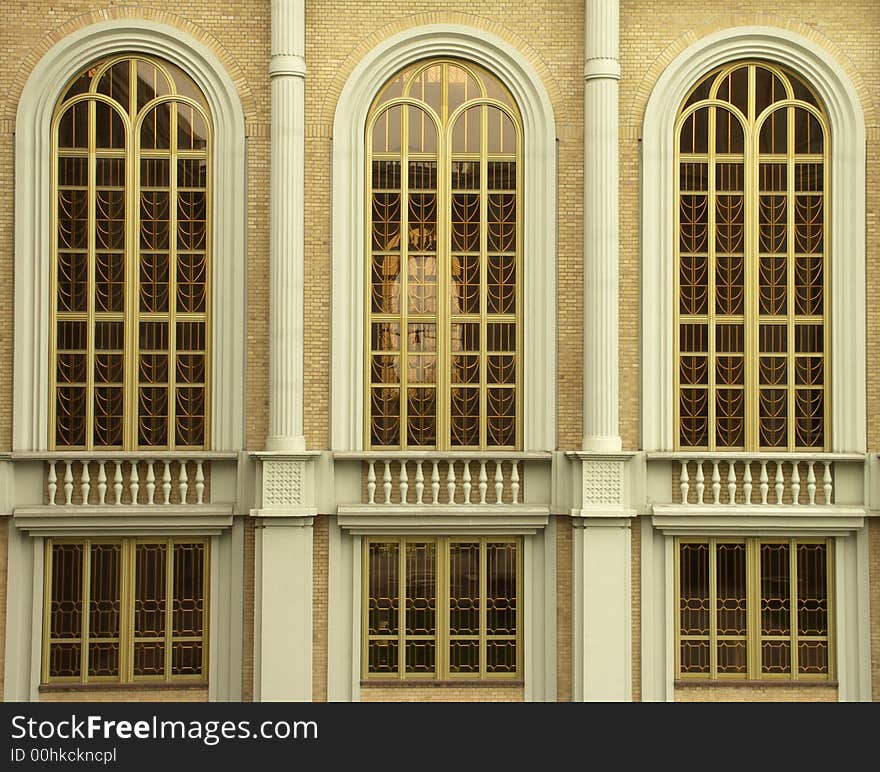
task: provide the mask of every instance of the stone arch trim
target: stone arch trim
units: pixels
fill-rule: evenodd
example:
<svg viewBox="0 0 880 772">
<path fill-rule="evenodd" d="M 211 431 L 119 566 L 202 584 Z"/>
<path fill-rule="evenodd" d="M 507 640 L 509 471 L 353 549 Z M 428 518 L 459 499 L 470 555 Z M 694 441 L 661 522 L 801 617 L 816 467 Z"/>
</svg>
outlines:
<svg viewBox="0 0 880 772">
<path fill-rule="evenodd" d="M 719 30 L 686 46 L 668 62 L 652 87 L 643 115 L 640 183 L 642 205 L 640 209 L 642 353 L 641 372 L 641 448 L 650 451 L 673 450 L 674 443 L 672 375 L 673 359 L 674 184 L 673 144 L 675 119 L 688 88 L 717 66 L 743 58 L 763 58 L 786 65 L 808 80 L 825 106 L 832 136 L 830 202 L 831 298 L 831 430 L 830 449 L 835 452 L 866 452 L 866 294 L 865 290 L 866 228 L 866 130 L 864 110 L 856 87 L 840 63 L 818 48 L 813 40 L 783 27 L 747 26 Z"/>
<path fill-rule="evenodd" d="M 678 38 L 661 51 L 646 69 L 625 110 L 621 112 L 622 123 L 641 128 L 645 115 L 645 111 L 652 92 L 660 76 L 673 60 L 688 48 L 704 38 L 724 30 L 748 26 L 773 28 L 794 33 L 816 46 L 837 62 L 849 78 L 862 106 L 866 126 L 877 126 L 879 118 L 873 95 L 858 70 L 844 50 L 831 39 L 815 28 L 793 19 L 766 14 L 751 14 L 739 13 L 724 15 L 707 24 L 689 31 Z"/>
<path fill-rule="evenodd" d="M 138 21 L 153 22 L 173 28 L 192 38 L 208 48 L 222 65 L 235 85 L 246 122 L 250 123 L 258 120 L 256 102 L 247 79 L 236 59 L 215 37 L 196 24 L 180 16 L 161 9 L 140 7 L 136 8 L 123 6 L 108 8 L 80 14 L 57 26 L 43 36 L 24 58 L 6 91 L 3 114 L 0 119 L 15 122 L 16 110 L 26 82 L 37 63 L 56 45 L 79 30 L 108 21 Z"/>
<path fill-rule="evenodd" d="M 399 69 L 429 56 L 458 56 L 486 67 L 503 81 L 519 106 L 525 137 L 523 163 L 526 185 L 522 200 L 524 231 L 522 240 L 524 292 L 522 296 L 523 332 L 523 430 L 521 444 L 524 451 L 556 449 L 556 124 L 551 100 L 542 80 L 532 63 L 502 38 L 471 26 L 440 23 L 407 28 L 386 38 L 363 55 L 334 101 L 332 159 L 331 420 L 331 449 L 354 452 L 363 449 L 364 383 L 364 250 L 365 230 L 364 179 L 364 128 L 369 107 L 379 88 Z"/>
<path fill-rule="evenodd" d="M 20 72 L 28 74 L 19 89 L 15 122 L 15 296 L 13 449 L 17 451 L 42 451 L 48 446 L 48 366 L 50 267 L 47 257 L 51 252 L 50 127 L 55 104 L 66 81 L 95 58 L 122 52 L 135 52 L 162 57 L 186 70 L 201 87 L 209 105 L 214 125 L 213 195 L 213 308 L 224 310 L 214 315 L 212 337 L 211 449 L 236 451 L 244 446 L 244 396 L 245 328 L 246 170 L 245 118 L 239 88 L 212 49 L 178 27 L 126 13 L 112 19 L 100 12 L 101 21 L 77 28 L 36 54 L 36 61 Z"/>
<path fill-rule="evenodd" d="M 327 88 L 318 116 L 317 124 L 331 127 L 339 98 L 348 79 L 358 64 L 385 40 L 394 35 L 429 25 L 461 25 L 488 33 L 502 40 L 516 50 L 532 66 L 544 85 L 550 99 L 558 125 L 568 124 L 572 119 L 567 112 L 568 107 L 558 83 L 543 59 L 527 41 L 501 24 L 476 15 L 460 12 L 449 11 L 445 12 L 426 12 L 400 18 L 384 25 L 361 40 L 341 63 Z"/>
</svg>

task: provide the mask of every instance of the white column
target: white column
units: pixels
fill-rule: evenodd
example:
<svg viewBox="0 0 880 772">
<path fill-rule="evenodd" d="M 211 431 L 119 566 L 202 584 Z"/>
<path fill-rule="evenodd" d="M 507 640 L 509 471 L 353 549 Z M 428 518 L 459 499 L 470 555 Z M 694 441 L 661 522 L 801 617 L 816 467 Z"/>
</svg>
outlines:
<svg viewBox="0 0 880 772">
<path fill-rule="evenodd" d="M 583 450 L 616 452 L 621 449 L 618 421 L 618 83 L 620 76 L 618 30 L 618 0 L 585 0 L 584 185 L 583 324 L 584 353 L 583 362 Z"/>
<path fill-rule="evenodd" d="M 258 701 L 312 701 L 313 517 L 263 517 L 257 523 L 255 550 L 256 557 L 254 699 Z"/>
<path fill-rule="evenodd" d="M 303 425 L 303 355 L 304 217 L 304 172 L 305 0 L 271 0 L 271 59 L 269 73 L 271 80 L 270 256 L 270 366 L 269 435 L 266 440 L 266 450 L 300 452 L 305 449 Z"/>
</svg>

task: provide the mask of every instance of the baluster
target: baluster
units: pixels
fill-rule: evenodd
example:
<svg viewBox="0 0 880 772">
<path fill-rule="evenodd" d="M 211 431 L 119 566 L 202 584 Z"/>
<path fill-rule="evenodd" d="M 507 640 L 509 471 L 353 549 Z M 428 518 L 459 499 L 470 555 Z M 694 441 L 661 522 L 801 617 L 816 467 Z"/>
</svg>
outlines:
<svg viewBox="0 0 880 772">
<path fill-rule="evenodd" d="M 431 482 L 432 500 L 432 504 L 437 504 L 439 500 L 440 480 L 438 465 L 438 461 L 434 460 L 432 463 Z"/>
<path fill-rule="evenodd" d="M 368 465 L 367 486 L 368 504 L 375 504 L 376 477 L 375 470 L 375 460 L 369 460 Z"/>
<path fill-rule="evenodd" d="M 791 484 L 792 492 L 792 505 L 799 505 L 800 483 L 800 479 L 798 466 L 800 466 L 796 460 L 792 462 Z"/>
<path fill-rule="evenodd" d="M 400 467 L 399 488 L 400 496 L 400 504 L 408 504 L 408 477 L 405 460 L 400 460 Z"/>
<path fill-rule="evenodd" d="M 417 499 L 416 503 L 420 505 L 423 503 L 424 480 L 423 469 L 423 461 L 419 459 L 416 463 L 416 493 Z"/>
<path fill-rule="evenodd" d="M 747 459 L 744 463 L 743 494 L 744 504 L 751 504 L 752 483 L 751 468 L 751 461 Z"/>
<path fill-rule="evenodd" d="M 184 460 L 179 462 L 179 483 L 180 503 L 183 504 L 187 503 L 188 483 L 187 465 L 188 461 Z"/>
<path fill-rule="evenodd" d="M 84 506 L 89 504 L 90 487 L 90 482 L 89 465 L 88 461 L 82 461 L 81 464 L 81 489 L 82 503 Z"/>
<path fill-rule="evenodd" d="M 712 481 L 713 503 L 717 505 L 720 503 L 720 490 L 721 486 L 720 481 L 719 462 L 716 460 L 712 460 Z"/>
<path fill-rule="evenodd" d="M 728 483 L 728 504 L 735 505 L 736 483 L 735 463 L 732 460 L 728 462 L 728 475 L 727 479 Z"/>
<path fill-rule="evenodd" d="M 520 487 L 519 482 L 518 460 L 512 460 L 511 483 L 512 504 L 518 504 L 519 490 Z"/>
<path fill-rule="evenodd" d="M 503 487 L 503 483 L 502 460 L 495 460 L 495 474 L 494 478 L 495 482 L 495 495 L 496 497 L 495 504 L 502 504 Z"/>
<path fill-rule="evenodd" d="M 464 504 L 470 504 L 471 482 L 471 477 L 469 468 L 470 460 L 464 460 L 463 479 L 463 486 Z"/>
<path fill-rule="evenodd" d="M 760 484 L 761 504 L 766 505 L 767 501 L 769 485 L 768 486 L 767 461 L 761 461 Z"/>
<path fill-rule="evenodd" d="M 486 504 L 487 484 L 486 462 L 484 458 L 480 462 L 479 477 L 478 488 L 480 496 L 480 504 Z"/>
<path fill-rule="evenodd" d="M 681 468 L 680 479 L 681 503 L 684 504 L 688 504 L 689 485 L 688 462 L 687 460 L 681 460 L 680 463 Z"/>
<path fill-rule="evenodd" d="M 776 471 L 775 482 L 776 504 L 782 504 L 782 499 L 784 488 L 784 479 L 782 469 L 782 461 L 775 461 L 777 467 Z"/>
<path fill-rule="evenodd" d="M 98 461 L 98 489 L 99 505 L 104 505 L 105 501 L 107 485 L 107 480 L 105 466 L 105 461 Z"/>
<path fill-rule="evenodd" d="M 148 505 L 154 505 L 155 487 L 155 471 L 154 467 L 155 461 L 149 458 L 146 462 L 146 479 L 147 501 Z"/>
<path fill-rule="evenodd" d="M 391 471 L 391 464 L 390 460 L 384 460 L 383 486 L 385 502 L 386 505 L 391 503 L 392 478 Z"/>
<path fill-rule="evenodd" d="M 48 503 L 52 506 L 56 506 L 57 480 L 56 463 L 55 459 L 48 462 L 49 466 L 48 475 Z"/>
<path fill-rule="evenodd" d="M 815 505 L 816 481 L 814 470 L 814 461 L 808 461 L 807 464 L 808 471 L 807 478 L 807 485 L 808 501 L 809 505 Z"/>
<path fill-rule="evenodd" d="M 703 505 L 704 485 L 703 460 L 696 460 L 696 482 L 697 504 Z"/>
<path fill-rule="evenodd" d="M 823 488 L 826 506 L 832 504 L 832 487 L 831 462 L 829 461 L 822 462 L 824 466 L 823 483 Z"/>
<path fill-rule="evenodd" d="M 164 499 L 163 503 L 166 505 L 170 504 L 171 480 L 170 465 L 170 461 L 167 459 L 164 463 L 164 470 L 162 479 L 163 481 L 163 493 Z"/>
<path fill-rule="evenodd" d="M 453 505 L 455 496 L 456 484 L 456 478 L 454 468 L 454 459 L 447 459 L 447 465 L 448 469 L 447 474 L 447 485 L 448 503 Z"/>
<path fill-rule="evenodd" d="M 69 506 L 71 503 L 73 486 L 72 463 L 71 461 L 65 461 L 65 467 L 66 465 L 64 480 L 65 504 Z"/>
<path fill-rule="evenodd" d="M 121 505 L 122 499 L 123 482 L 122 469 L 122 461 L 115 461 L 114 486 L 114 493 L 115 499 L 114 503 L 117 505 Z"/>
<path fill-rule="evenodd" d="M 130 482 L 129 486 L 131 498 L 131 504 L 135 506 L 138 502 L 139 481 L 137 464 L 137 460 L 132 460 L 130 463 Z"/>
<path fill-rule="evenodd" d="M 196 488 L 197 504 L 202 504 L 204 495 L 205 483 L 205 479 L 202 460 L 196 460 Z"/>
</svg>

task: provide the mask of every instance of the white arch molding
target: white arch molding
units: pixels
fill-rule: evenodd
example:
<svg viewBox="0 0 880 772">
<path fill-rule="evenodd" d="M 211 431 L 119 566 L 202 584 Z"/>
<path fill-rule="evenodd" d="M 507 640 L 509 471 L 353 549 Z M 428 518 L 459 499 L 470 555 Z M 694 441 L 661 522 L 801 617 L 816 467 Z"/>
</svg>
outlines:
<svg viewBox="0 0 880 772">
<path fill-rule="evenodd" d="M 528 60 L 501 38 L 485 31 L 454 24 L 431 24 L 400 32 L 383 41 L 360 61 L 343 88 L 338 100 L 333 127 L 332 168 L 332 267 L 331 446 L 333 450 L 363 450 L 364 402 L 363 362 L 364 334 L 364 138 L 366 114 L 378 89 L 400 69 L 419 60 L 436 56 L 458 57 L 479 64 L 497 76 L 511 92 L 522 114 L 524 134 L 523 255 L 523 450 L 555 450 L 556 440 L 556 133 L 552 105 L 544 85 Z"/>
<path fill-rule="evenodd" d="M 39 61 L 25 83 L 17 110 L 15 139 L 15 305 L 13 450 L 18 451 L 39 451 L 47 449 L 49 384 L 48 340 L 50 311 L 51 197 L 50 185 L 51 117 L 63 86 L 80 70 L 96 59 L 119 53 L 142 53 L 167 59 L 188 73 L 199 84 L 207 98 L 214 124 L 213 179 L 213 275 L 211 446 L 212 450 L 239 450 L 244 444 L 245 253 L 246 211 L 244 115 L 236 87 L 218 58 L 205 45 L 183 31 L 162 23 L 143 19 L 122 19 L 101 22 L 78 30 L 54 45 Z"/>
<path fill-rule="evenodd" d="M 764 59 L 787 66 L 807 80 L 824 103 L 830 124 L 831 146 L 830 260 L 831 264 L 831 450 L 841 452 L 866 452 L 865 212 L 865 127 L 862 109 L 853 84 L 839 63 L 812 41 L 792 31 L 764 26 L 744 26 L 713 33 L 685 49 L 667 66 L 654 87 L 646 107 L 642 133 L 641 184 L 641 307 L 642 361 L 641 404 L 642 449 L 652 452 L 674 449 L 673 394 L 674 212 L 674 122 L 688 89 L 711 70 L 723 64 L 745 58 Z"/>
</svg>

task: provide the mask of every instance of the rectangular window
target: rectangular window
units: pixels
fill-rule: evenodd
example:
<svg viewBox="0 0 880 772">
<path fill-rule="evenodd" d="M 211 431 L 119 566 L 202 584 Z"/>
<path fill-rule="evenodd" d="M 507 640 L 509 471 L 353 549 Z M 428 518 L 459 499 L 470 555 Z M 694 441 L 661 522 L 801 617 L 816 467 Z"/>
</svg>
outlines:
<svg viewBox="0 0 880 772">
<path fill-rule="evenodd" d="M 94 538 L 86 540 L 48 539 L 46 546 L 46 572 L 44 617 L 43 682 L 79 683 L 202 680 L 206 677 L 208 545 L 205 539 Z"/>
<path fill-rule="evenodd" d="M 676 592 L 678 600 L 678 677 L 690 679 L 827 680 L 833 678 L 832 540 L 784 539 L 744 538 L 678 538 L 676 549 Z"/>
<path fill-rule="evenodd" d="M 519 599 L 522 575 L 521 541 L 516 538 L 408 537 L 364 540 L 363 615 L 363 671 L 365 679 L 521 679 L 521 606 Z"/>
</svg>

